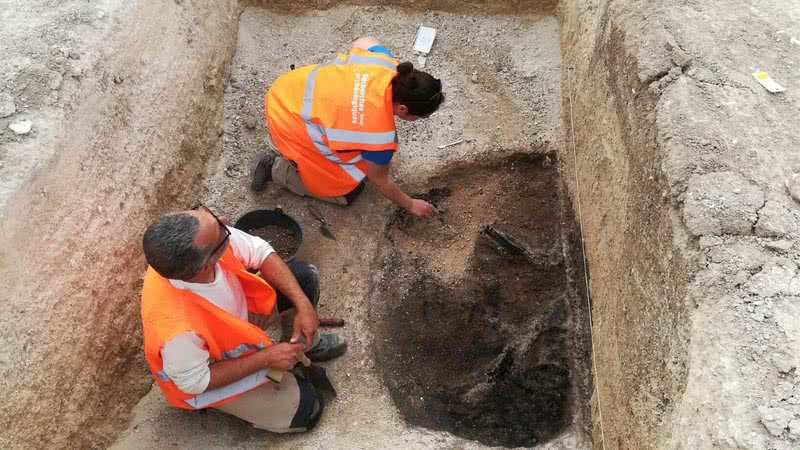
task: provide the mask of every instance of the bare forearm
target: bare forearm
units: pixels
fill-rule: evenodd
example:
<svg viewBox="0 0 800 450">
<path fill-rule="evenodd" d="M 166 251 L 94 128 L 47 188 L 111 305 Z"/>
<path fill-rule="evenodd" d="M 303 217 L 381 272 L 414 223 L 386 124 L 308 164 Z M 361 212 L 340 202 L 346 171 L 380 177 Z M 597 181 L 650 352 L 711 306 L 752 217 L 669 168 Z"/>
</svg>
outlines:
<svg viewBox="0 0 800 450">
<path fill-rule="evenodd" d="M 249 355 L 234 359 L 223 360 L 215 363 L 210 366 L 210 381 L 207 390 L 214 389 L 224 386 L 239 380 L 266 367 L 266 358 L 262 350 Z"/>
<path fill-rule="evenodd" d="M 279 291 L 289 298 L 296 308 L 300 310 L 304 308 L 313 307 L 292 273 L 284 261 L 275 252 L 265 260 L 260 269 L 262 276 L 271 286 Z"/>
<path fill-rule="evenodd" d="M 412 198 L 403 192 L 392 179 L 388 179 L 386 180 L 382 180 L 378 182 L 373 182 L 377 190 L 386 198 L 402 208 L 409 209 L 411 205 Z"/>
</svg>

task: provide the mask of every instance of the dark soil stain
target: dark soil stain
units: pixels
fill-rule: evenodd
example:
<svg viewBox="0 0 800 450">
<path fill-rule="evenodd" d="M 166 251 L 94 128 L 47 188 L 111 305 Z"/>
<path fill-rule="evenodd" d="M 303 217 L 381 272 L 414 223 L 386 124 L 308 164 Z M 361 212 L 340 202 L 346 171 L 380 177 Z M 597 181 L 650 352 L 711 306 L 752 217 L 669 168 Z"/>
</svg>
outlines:
<svg viewBox="0 0 800 450">
<path fill-rule="evenodd" d="M 453 233 L 431 238 L 436 229 L 397 213 L 387 226 L 381 278 L 373 284 L 374 301 L 369 314 L 376 327 L 375 356 L 391 394 L 403 418 L 410 424 L 447 431 L 485 444 L 510 447 L 535 445 L 553 437 L 570 421 L 571 381 L 569 318 L 574 293 L 567 275 L 561 234 L 562 208 L 557 170 L 538 157 L 522 157 L 492 167 L 462 168 L 435 181 L 438 187 L 427 192 L 425 198 L 443 212 L 440 218 Z M 435 248 L 447 249 L 454 239 L 470 239 L 472 244 L 465 270 L 460 276 L 443 275 Z M 500 244 L 513 243 L 512 252 L 485 236 L 487 225 L 502 227 Z M 476 208 L 466 210 L 452 199 L 475 199 Z M 477 195 L 457 195 L 462 189 Z M 494 186 L 486 180 L 498 180 Z"/>
</svg>

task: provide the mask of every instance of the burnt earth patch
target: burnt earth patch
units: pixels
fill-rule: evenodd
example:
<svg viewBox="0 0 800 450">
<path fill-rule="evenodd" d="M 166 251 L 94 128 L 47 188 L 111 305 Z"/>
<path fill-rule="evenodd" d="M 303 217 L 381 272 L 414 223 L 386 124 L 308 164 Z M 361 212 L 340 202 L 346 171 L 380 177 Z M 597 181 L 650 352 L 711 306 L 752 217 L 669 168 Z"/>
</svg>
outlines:
<svg viewBox="0 0 800 450">
<path fill-rule="evenodd" d="M 381 276 L 373 284 L 373 303 L 370 314 L 376 327 L 375 356 L 393 399 L 404 419 L 414 425 L 443 430 L 489 445 L 532 446 L 552 438 L 570 422 L 572 340 L 568 331 L 571 297 L 575 295 L 567 275 L 562 236 L 562 208 L 557 171 L 544 156 L 522 156 L 492 166 L 462 167 L 434 181 L 428 195 L 441 213 L 437 218 L 422 221 L 394 214 L 386 229 Z"/>
</svg>

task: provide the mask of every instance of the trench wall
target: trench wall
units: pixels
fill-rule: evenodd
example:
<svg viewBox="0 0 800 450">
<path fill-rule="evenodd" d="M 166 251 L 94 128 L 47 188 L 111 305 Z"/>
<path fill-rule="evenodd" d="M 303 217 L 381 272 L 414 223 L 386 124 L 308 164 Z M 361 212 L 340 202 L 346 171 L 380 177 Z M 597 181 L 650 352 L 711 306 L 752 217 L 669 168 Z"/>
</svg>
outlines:
<svg viewBox="0 0 800 450">
<path fill-rule="evenodd" d="M 82 82 L 82 93 L 55 144 L 55 158 L 11 199 L 1 225 L 0 328 L 0 388 L 4 394 L 0 426 L 0 448 L 105 448 L 129 416 L 129 412 L 152 384 L 143 359 L 139 298 L 144 267 L 140 241 L 144 228 L 160 214 L 179 205 L 187 207 L 202 194 L 207 163 L 221 151 L 223 75 L 236 43 L 237 2 L 233 1 L 198 1 L 190 2 L 143 1 L 137 4 L 127 18 L 120 18 L 119 29 L 104 55 Z"/>
<path fill-rule="evenodd" d="M 672 242 L 681 240 L 681 227 L 672 206 L 669 186 L 661 170 L 662 151 L 657 144 L 656 109 L 658 98 L 647 86 L 664 70 L 648 63 L 648 51 L 661 56 L 663 49 L 655 49 L 646 39 L 650 31 L 637 2 L 626 3 L 624 10 L 617 2 L 564 0 L 560 5 L 562 33 L 562 176 L 574 206 L 580 199 L 585 243 L 591 281 L 595 369 L 595 389 L 592 399 L 593 437 L 596 449 L 605 441 L 605 449 L 637 449 L 657 447 L 661 436 L 668 427 L 675 402 L 686 385 L 688 324 L 686 305 L 687 268 L 681 249 Z M 575 157 L 572 148 L 570 111 L 574 117 Z"/>
</svg>

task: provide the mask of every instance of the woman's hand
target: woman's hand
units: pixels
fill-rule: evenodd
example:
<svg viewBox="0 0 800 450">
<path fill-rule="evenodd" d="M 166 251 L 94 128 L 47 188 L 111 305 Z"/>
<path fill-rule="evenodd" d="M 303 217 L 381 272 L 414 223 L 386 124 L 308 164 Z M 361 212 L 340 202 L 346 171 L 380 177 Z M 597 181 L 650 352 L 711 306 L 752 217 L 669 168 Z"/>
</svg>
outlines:
<svg viewBox="0 0 800 450">
<path fill-rule="evenodd" d="M 412 199 L 410 206 L 407 209 L 410 213 L 417 217 L 425 217 L 431 215 L 436 209 L 429 203 L 423 200 L 419 199 Z"/>
</svg>

